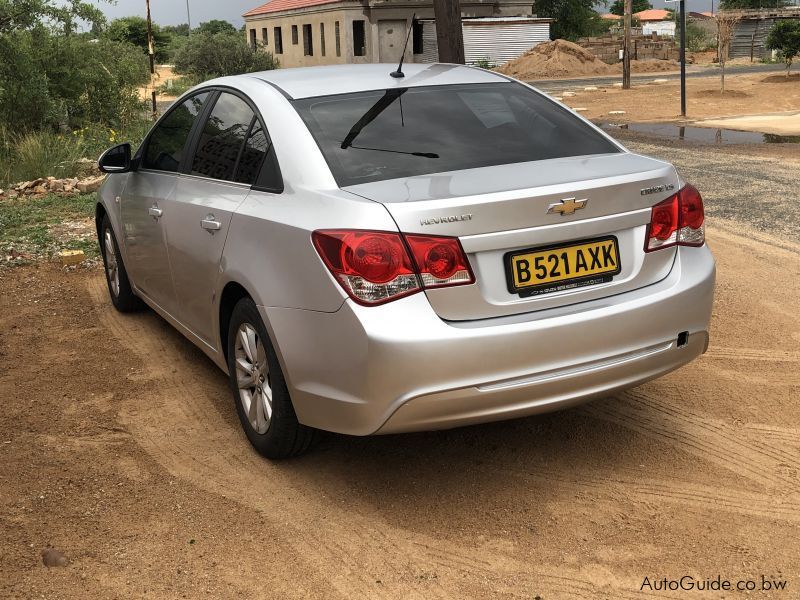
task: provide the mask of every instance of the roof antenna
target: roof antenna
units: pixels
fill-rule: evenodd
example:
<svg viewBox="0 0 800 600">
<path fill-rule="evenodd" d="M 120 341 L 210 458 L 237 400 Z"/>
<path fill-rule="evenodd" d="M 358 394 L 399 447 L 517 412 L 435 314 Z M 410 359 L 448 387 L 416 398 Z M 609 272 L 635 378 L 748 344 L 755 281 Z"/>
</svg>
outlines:
<svg viewBox="0 0 800 600">
<path fill-rule="evenodd" d="M 400 59 L 399 65 L 397 70 L 390 73 L 390 76 L 394 78 L 402 78 L 405 76 L 402 70 L 404 58 L 408 43 L 409 40 L 414 27 L 415 13 L 412 14 L 411 23 L 403 49 L 403 52 Z"/>
</svg>

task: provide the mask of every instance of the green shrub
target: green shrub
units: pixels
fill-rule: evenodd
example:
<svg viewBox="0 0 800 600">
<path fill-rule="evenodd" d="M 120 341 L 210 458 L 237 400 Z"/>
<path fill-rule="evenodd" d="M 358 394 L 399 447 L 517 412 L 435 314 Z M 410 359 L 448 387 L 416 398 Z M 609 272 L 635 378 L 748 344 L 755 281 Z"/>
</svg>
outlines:
<svg viewBox="0 0 800 600">
<path fill-rule="evenodd" d="M 250 48 L 244 35 L 240 33 L 231 34 L 227 33 L 209 34 L 198 33 L 192 35 L 174 57 L 175 68 L 178 73 L 193 76 L 199 81 L 216 77 L 275 69 L 280 65 L 270 52 Z"/>
<path fill-rule="evenodd" d="M 107 40 L 92 41 L 88 36 L 70 35 L 55 35 L 41 26 L 29 31 L 16 31 L 0 36 L 0 121 L 14 131 L 26 131 L 47 128 L 64 131 L 83 127 L 91 123 L 117 128 L 140 117 L 143 105 L 138 96 L 137 88 L 148 80 L 147 58 L 137 49 L 129 44 Z"/>
<path fill-rule="evenodd" d="M 766 41 L 766 48 L 772 50 L 776 50 L 779 56 L 786 65 L 786 73 L 788 77 L 794 59 L 800 52 L 800 21 L 782 20 L 775 23 L 768 35 Z"/>
</svg>

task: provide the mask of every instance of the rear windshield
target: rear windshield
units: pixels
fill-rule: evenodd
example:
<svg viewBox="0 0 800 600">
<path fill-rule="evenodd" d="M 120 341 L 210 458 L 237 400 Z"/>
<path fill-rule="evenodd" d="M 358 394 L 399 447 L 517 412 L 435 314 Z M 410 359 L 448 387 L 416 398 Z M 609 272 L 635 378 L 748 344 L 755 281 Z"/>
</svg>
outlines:
<svg viewBox="0 0 800 600">
<path fill-rule="evenodd" d="M 340 187 L 363 183 L 442 172 L 547 159 L 620 152 L 616 146 L 564 108 L 521 85 L 513 82 L 500 83 L 402 88 L 293 100 L 295 107 L 317 141 Z"/>
</svg>

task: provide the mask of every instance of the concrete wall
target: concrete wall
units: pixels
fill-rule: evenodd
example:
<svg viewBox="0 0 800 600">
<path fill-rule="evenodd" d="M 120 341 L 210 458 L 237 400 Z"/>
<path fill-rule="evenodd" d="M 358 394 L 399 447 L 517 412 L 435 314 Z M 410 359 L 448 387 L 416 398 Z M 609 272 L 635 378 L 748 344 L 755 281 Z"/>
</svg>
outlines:
<svg viewBox="0 0 800 600">
<path fill-rule="evenodd" d="M 679 60 L 679 49 L 673 37 L 660 38 L 656 35 L 648 36 L 632 36 L 632 57 L 637 60 L 668 59 Z M 585 38 L 578 40 L 578 44 L 604 62 L 614 64 L 620 61 L 620 51 L 623 47 L 623 38 L 616 36 Z"/>
</svg>

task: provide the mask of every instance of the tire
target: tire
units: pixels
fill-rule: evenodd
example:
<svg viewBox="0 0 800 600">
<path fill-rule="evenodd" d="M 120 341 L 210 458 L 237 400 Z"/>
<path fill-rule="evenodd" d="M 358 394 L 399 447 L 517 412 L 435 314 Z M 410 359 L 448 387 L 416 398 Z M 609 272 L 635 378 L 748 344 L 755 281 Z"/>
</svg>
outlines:
<svg viewBox="0 0 800 600">
<path fill-rule="evenodd" d="M 237 303 L 233 310 L 228 330 L 227 351 L 230 386 L 239 418 L 248 440 L 261 455 L 271 459 L 280 459 L 300 455 L 309 449 L 317 437 L 317 431 L 298 422 L 282 370 L 264 324 L 254 302 L 249 298 L 244 298 Z"/>
<path fill-rule="evenodd" d="M 125 313 L 138 311 L 144 308 L 144 303 L 133 293 L 128 276 L 108 215 L 105 215 L 101 224 L 99 241 L 109 293 L 114 307 L 120 312 Z"/>
</svg>

